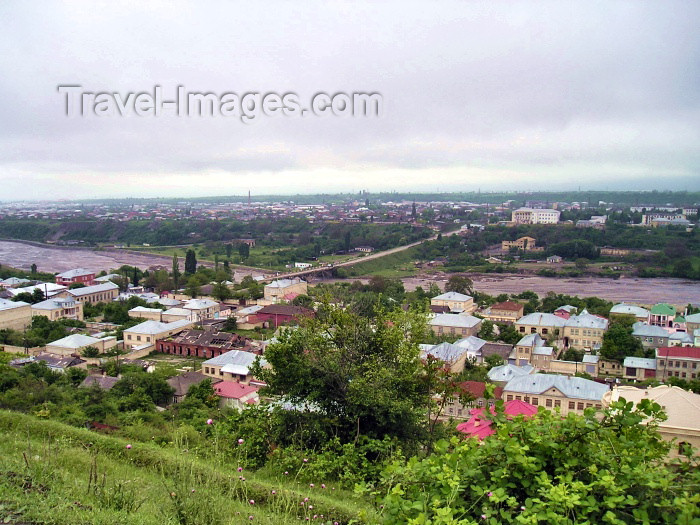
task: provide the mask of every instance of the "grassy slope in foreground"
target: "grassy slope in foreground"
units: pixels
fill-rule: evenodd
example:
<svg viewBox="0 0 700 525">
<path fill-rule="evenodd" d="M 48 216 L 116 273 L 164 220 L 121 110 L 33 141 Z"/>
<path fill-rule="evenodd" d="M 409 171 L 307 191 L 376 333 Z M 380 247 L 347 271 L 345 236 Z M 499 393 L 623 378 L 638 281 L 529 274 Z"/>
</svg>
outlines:
<svg viewBox="0 0 700 525">
<path fill-rule="evenodd" d="M 312 523 L 346 523 L 362 514 L 368 517 L 355 523 L 375 523 L 379 521 L 373 510 L 347 493 L 308 487 L 289 480 L 266 479 L 246 471 L 238 473 L 235 466 L 186 455 L 186 443 L 179 449 L 165 449 L 149 444 L 132 442 L 129 450 L 125 440 L 14 412 L 0 411 L 0 523 L 47 523 L 60 525 L 91 524 L 97 525 L 238 524 L 247 523 L 281 525 L 303 522 L 307 516 Z M 91 472 L 97 472 L 97 484 L 91 481 Z M 306 496 L 311 500 L 304 505 L 300 504 Z M 240 474 L 245 475 L 246 481 L 239 480 Z"/>
</svg>

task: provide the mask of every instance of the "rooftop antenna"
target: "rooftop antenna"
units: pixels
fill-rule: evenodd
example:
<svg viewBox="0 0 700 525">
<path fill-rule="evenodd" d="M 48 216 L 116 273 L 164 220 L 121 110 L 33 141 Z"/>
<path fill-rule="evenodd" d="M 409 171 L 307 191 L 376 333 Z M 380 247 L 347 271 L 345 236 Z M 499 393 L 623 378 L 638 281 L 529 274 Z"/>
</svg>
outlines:
<svg viewBox="0 0 700 525">
<path fill-rule="evenodd" d="M 248 205 L 250 208 L 251 202 L 251 193 L 249 189 L 248 194 Z"/>
</svg>

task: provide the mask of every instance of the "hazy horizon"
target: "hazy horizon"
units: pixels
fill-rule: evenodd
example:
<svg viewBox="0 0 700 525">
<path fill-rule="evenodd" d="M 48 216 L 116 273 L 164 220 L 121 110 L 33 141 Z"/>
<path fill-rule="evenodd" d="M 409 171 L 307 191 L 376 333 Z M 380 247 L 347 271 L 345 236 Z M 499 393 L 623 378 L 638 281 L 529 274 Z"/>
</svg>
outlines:
<svg viewBox="0 0 700 525">
<path fill-rule="evenodd" d="M 0 197 L 1 201 L 145 197 L 178 198 L 241 194 L 280 195 L 370 191 L 426 192 L 495 191 L 655 190 L 700 191 L 700 34 L 695 27 L 700 15 L 700 3 L 680 0 L 672 2 L 446 2 L 431 5 L 410 2 L 360 3 L 213 3 L 96 4 L 89 10 L 80 5 L 10 1 L 0 5 L 0 20 L 11 21 L 0 34 Z M 161 87 L 169 99 L 179 84 L 191 91 L 222 93 L 297 93 L 303 102 L 318 92 L 376 92 L 383 96 L 382 117 L 262 117 L 247 125 L 231 117 L 113 116 L 67 117 L 58 85 L 79 84 L 84 91 L 126 94 Z"/>
</svg>

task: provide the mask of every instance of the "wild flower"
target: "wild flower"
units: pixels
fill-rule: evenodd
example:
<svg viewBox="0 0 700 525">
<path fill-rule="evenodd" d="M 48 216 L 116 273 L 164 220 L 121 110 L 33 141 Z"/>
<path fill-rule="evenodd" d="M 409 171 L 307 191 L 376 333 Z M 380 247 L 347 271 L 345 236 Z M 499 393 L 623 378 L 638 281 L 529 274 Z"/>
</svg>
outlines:
<svg viewBox="0 0 700 525">
<path fill-rule="evenodd" d="M 315 485 L 312 483 L 309 484 L 310 488 L 314 488 Z"/>
<path fill-rule="evenodd" d="M 243 470 L 243 468 L 242 467 L 238 467 L 238 472 L 242 472 Z"/>
<path fill-rule="evenodd" d="M 321 488 L 324 489 L 326 488 L 326 485 L 325 484 L 321 484 Z"/>
<path fill-rule="evenodd" d="M 207 419 L 206 424 L 209 425 L 213 424 L 213 419 Z"/>
<path fill-rule="evenodd" d="M 238 439 L 238 444 L 240 445 L 244 443 L 244 440 L 241 438 Z"/>
<path fill-rule="evenodd" d="M 249 502 L 250 505 L 254 505 L 255 503 L 255 502 L 252 498 Z"/>
<path fill-rule="evenodd" d="M 126 449 L 131 449 L 132 447 L 132 445 L 131 444 L 127 444 L 126 447 Z"/>
<path fill-rule="evenodd" d="M 489 491 L 487 494 L 487 495 L 489 498 L 493 497 L 493 492 Z"/>
</svg>

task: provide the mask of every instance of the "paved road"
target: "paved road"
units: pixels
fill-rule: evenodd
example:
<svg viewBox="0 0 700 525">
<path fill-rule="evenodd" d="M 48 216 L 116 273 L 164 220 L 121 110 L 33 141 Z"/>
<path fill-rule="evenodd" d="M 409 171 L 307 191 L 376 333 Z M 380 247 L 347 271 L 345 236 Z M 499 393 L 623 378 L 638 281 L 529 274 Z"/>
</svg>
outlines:
<svg viewBox="0 0 700 525">
<path fill-rule="evenodd" d="M 439 234 L 427 238 L 416 242 L 363 256 L 359 256 L 355 258 L 339 263 L 334 264 L 332 268 L 345 267 L 375 259 L 403 251 L 428 241 L 436 240 Z M 287 273 L 281 273 L 275 277 L 270 277 L 265 280 L 270 280 L 281 277 L 286 278 L 301 277 L 310 275 L 321 272 L 328 271 L 331 267 L 327 266 L 322 266 L 300 271 Z M 448 232 L 442 233 L 442 236 L 445 237 L 457 234 L 461 230 L 456 230 Z"/>
</svg>

